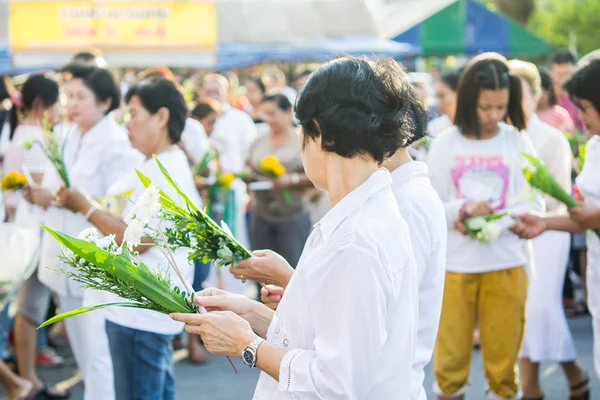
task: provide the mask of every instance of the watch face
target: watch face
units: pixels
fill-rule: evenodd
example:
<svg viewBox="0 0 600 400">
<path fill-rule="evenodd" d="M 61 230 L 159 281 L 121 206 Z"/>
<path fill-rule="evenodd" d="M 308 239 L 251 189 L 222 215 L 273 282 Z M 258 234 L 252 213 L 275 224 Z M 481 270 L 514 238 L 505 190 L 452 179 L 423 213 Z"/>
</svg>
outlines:
<svg viewBox="0 0 600 400">
<path fill-rule="evenodd" d="M 245 350 L 243 353 L 243 360 L 246 365 L 252 366 L 254 362 L 255 357 L 253 352 L 249 350 Z"/>
</svg>

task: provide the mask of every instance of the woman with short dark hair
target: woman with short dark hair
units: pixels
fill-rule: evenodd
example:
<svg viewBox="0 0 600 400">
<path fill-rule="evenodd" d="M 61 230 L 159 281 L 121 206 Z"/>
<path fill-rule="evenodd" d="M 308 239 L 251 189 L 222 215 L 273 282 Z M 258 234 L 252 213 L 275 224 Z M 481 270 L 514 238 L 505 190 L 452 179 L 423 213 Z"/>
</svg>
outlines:
<svg viewBox="0 0 600 400">
<path fill-rule="evenodd" d="M 600 60 L 595 60 L 583 67 L 566 83 L 565 88 L 572 100 L 578 106 L 580 119 L 591 136 L 586 146 L 586 161 L 581 172 L 578 176 L 576 182 L 585 202 L 585 206 L 569 209 L 570 217 L 552 217 L 542 218 L 528 214 L 520 217 L 520 224 L 512 229 L 525 238 L 532 238 L 551 230 L 575 233 L 582 233 L 587 231 L 587 289 L 588 296 L 587 304 L 593 319 L 594 337 L 594 361 L 596 373 L 600 377 L 600 238 L 589 229 L 600 229 Z M 586 389 L 589 380 L 585 380 L 581 387 L 573 389 Z M 591 398 L 589 392 L 582 394 L 588 397 L 575 397 L 583 400 Z"/>
<path fill-rule="evenodd" d="M 63 69 L 67 77 L 64 86 L 67 98 L 67 113 L 73 129 L 61 129 L 67 126 L 62 124 L 55 130 L 59 140 L 66 141 L 64 148 L 64 159 L 71 186 L 68 190 L 54 169 L 48 169 L 44 176 L 41 188 L 33 187 L 27 191 L 29 200 L 47 209 L 45 216 L 45 224 L 54 229 L 76 236 L 84 229 L 91 226 L 89 220 L 91 216 L 86 213 L 74 213 L 66 207 L 63 198 L 67 193 L 84 192 L 96 199 L 106 195 L 111 185 L 137 164 L 137 157 L 133 152 L 126 134 L 109 113 L 119 106 L 120 98 L 119 90 L 110 72 L 101 68 L 79 64 L 73 64 Z M 100 311 L 88 316 L 82 315 L 65 322 L 74 355 L 85 382 L 85 399 L 114 400 L 112 364 L 104 327 L 104 312 Z M 98 292 L 83 289 L 79 284 L 51 267 L 69 269 L 57 257 L 62 251 L 55 239 L 45 233 L 43 237 L 40 264 L 45 267 L 38 270 L 39 279 L 58 296 L 61 309 L 66 312 L 91 304 L 97 304 Z"/>
<path fill-rule="evenodd" d="M 117 399 L 141 399 L 158 398 L 167 400 L 175 399 L 175 393 L 172 354 L 172 337 L 181 332 L 184 325 L 175 322 L 156 312 L 116 307 L 105 310 L 106 326 L 114 370 L 114 388 Z M 169 172 L 174 180 L 183 191 L 197 206 L 201 207 L 201 200 L 195 188 L 185 153 L 176 145 L 180 140 L 186 122 L 187 112 L 184 98 L 173 82 L 163 78 L 147 78 L 131 88 L 126 97 L 131 116 L 127 124 L 132 145 L 144 156 L 145 161 L 137 168 L 174 199 L 180 199 L 161 173 L 153 158 L 154 154 Z M 109 196 L 133 190 L 131 200 L 118 216 L 97 209 L 95 202 L 75 192 L 63 190 L 60 194 L 65 206 L 75 212 L 89 217 L 89 221 L 104 235 L 115 235 L 115 240 L 121 244 L 126 226 L 123 221 L 136 200 L 145 190 L 134 169 L 130 168 L 108 190 Z M 143 262 L 150 267 L 164 266 L 169 264 L 162 252 L 149 241 L 143 241 L 144 245 L 136 248 Z M 173 258 L 187 283 L 193 280 L 193 268 L 187 260 L 188 249 L 180 249 L 173 252 Z M 117 296 L 105 293 L 104 301 L 120 301 Z M 169 268 L 173 281 L 178 281 L 174 270 Z M 155 219 L 149 223 L 155 230 L 159 221 Z"/>
<path fill-rule="evenodd" d="M 533 144 L 521 131 L 525 127 L 519 78 L 511 75 L 506 60 L 496 53 L 486 53 L 476 57 L 470 61 L 459 83 L 455 124 L 436 139 L 430 151 L 428 160 L 431 181 L 445 206 L 448 224 L 447 269 L 441 317 L 434 357 L 434 368 L 438 394 L 444 398 L 463 399 L 468 386 L 469 368 L 473 346 L 473 332 L 477 316 L 479 320 L 483 362 L 492 398 L 517 398 L 519 390 L 516 367 L 523 334 L 527 288 L 526 267 L 529 263 L 529 256 L 522 241 L 515 234 L 501 231 L 492 242 L 484 244 L 467 236 L 464 222 L 467 218 L 490 215 L 499 212 L 524 212 L 536 206 L 526 199 L 521 200 L 516 197 L 528 185 L 521 170 L 521 153 L 534 153 Z"/>
<path fill-rule="evenodd" d="M 274 400 L 287 398 L 366 399 L 409 399 L 417 312 L 417 273 L 406 224 L 400 215 L 391 187 L 390 173 L 378 165 L 406 144 L 410 135 L 412 98 L 401 85 L 399 65 L 391 59 L 374 60 L 345 57 L 324 64 L 314 72 L 303 87 L 297 99 L 297 115 L 302 127 L 300 138 L 302 161 L 307 175 L 315 187 L 329 191 L 333 207 L 315 227 L 308 240 L 297 268 L 275 313 L 263 304 L 213 289 L 200 292 L 196 299 L 210 310 L 227 310 L 231 312 L 196 315 L 172 315 L 175 319 L 187 322 L 187 332 L 201 335 L 208 351 L 243 358 L 246 365 L 263 370 L 254 397 Z"/>
</svg>

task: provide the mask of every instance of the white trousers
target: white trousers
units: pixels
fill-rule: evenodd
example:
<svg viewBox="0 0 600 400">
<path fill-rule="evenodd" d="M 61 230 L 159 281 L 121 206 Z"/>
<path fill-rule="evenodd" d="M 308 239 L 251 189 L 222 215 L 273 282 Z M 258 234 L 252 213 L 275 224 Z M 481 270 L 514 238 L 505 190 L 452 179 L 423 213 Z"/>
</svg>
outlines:
<svg viewBox="0 0 600 400">
<path fill-rule="evenodd" d="M 113 368 L 105 326 L 105 318 L 102 310 L 97 310 L 64 320 L 71 347 L 77 364 L 83 376 L 85 387 L 84 400 L 115 400 Z M 60 307 L 64 313 L 83 307 L 83 298 L 68 296 L 59 296 Z"/>
<path fill-rule="evenodd" d="M 534 278 L 529 282 L 524 337 L 520 357 L 529 359 L 533 362 L 567 362 L 576 360 L 576 352 L 572 336 L 566 318 L 562 301 L 562 293 L 569 255 L 570 247 L 570 234 L 565 232 L 545 232 L 533 241 L 534 256 L 536 273 Z"/>
</svg>

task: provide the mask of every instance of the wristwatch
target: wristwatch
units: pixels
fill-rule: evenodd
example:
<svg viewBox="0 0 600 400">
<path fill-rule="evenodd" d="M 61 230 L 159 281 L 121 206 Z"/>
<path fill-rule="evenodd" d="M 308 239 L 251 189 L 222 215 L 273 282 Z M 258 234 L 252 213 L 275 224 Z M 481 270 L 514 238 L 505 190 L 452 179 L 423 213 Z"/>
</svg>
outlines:
<svg viewBox="0 0 600 400">
<path fill-rule="evenodd" d="M 242 359 L 245 364 L 253 369 L 255 367 L 257 358 L 256 354 L 258 349 L 265 341 L 262 337 L 256 337 L 245 349 L 242 354 Z"/>
</svg>

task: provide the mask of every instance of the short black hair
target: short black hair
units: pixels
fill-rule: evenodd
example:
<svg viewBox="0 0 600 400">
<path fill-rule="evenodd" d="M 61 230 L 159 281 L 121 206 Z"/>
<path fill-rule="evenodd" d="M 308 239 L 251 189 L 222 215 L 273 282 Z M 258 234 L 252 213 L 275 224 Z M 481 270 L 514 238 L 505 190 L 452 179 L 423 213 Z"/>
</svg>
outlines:
<svg viewBox="0 0 600 400">
<path fill-rule="evenodd" d="M 145 109 L 151 114 L 156 114 L 160 108 L 165 108 L 169 111 L 168 134 L 171 141 L 174 144 L 180 141 L 187 117 L 187 111 L 185 99 L 172 80 L 160 77 L 154 77 L 145 79 L 141 81 L 130 89 L 125 97 L 128 104 L 134 96 L 139 97 L 140 101 Z"/>
<path fill-rule="evenodd" d="M 565 89 L 578 107 L 581 108 L 579 101 L 583 99 L 591 102 L 599 114 L 600 112 L 600 60 L 592 60 L 588 65 L 577 71 L 569 81 L 565 85 Z"/>
<path fill-rule="evenodd" d="M 497 53 L 484 53 L 472 61 L 464 72 L 459 82 L 457 93 L 457 106 L 454 123 L 463 135 L 473 135 L 479 137 L 481 133 L 480 121 L 477 116 L 477 106 L 481 90 L 494 90 L 509 89 L 509 101 L 507 113 L 505 120 L 510 120 L 511 125 L 520 130 L 524 130 L 526 126 L 522 105 L 522 89 L 519 77 L 511 75 L 506 60 Z"/>
<path fill-rule="evenodd" d="M 457 72 L 450 72 L 443 74 L 440 79 L 441 83 L 442 82 L 451 89 L 455 92 L 457 91 L 458 85 L 460 78 L 460 74 Z"/>
<path fill-rule="evenodd" d="M 200 120 L 205 118 L 209 115 L 214 114 L 216 114 L 216 110 L 208 103 L 204 102 L 199 102 L 194 108 L 191 113 L 191 116 L 196 118 Z"/>
<path fill-rule="evenodd" d="M 59 87 L 56 81 L 44 74 L 35 74 L 28 77 L 22 87 L 20 93 L 22 106 L 19 111 L 16 104 L 10 110 L 9 118 L 10 136 L 11 140 L 19 122 L 19 115 L 18 111 L 30 112 L 37 101 L 43 108 L 49 108 L 58 102 L 59 94 Z"/>
<path fill-rule="evenodd" d="M 368 154 L 378 162 L 382 162 L 408 143 L 415 129 L 416 118 L 413 112 L 419 103 L 406 75 L 397 62 L 390 58 L 364 58 L 342 57 L 323 64 L 312 73 L 298 95 L 296 102 L 296 116 L 302 126 L 304 135 L 304 143 L 321 137 L 323 150 L 348 158 L 361 154 Z"/>
<path fill-rule="evenodd" d="M 251 82 L 257 85 L 262 94 L 265 94 L 266 90 L 266 88 L 262 79 L 260 78 L 262 77 L 255 76 L 251 76 L 246 79 L 245 82 Z"/>
<path fill-rule="evenodd" d="M 554 87 L 551 77 L 546 70 L 540 70 L 540 73 L 542 90 L 548 92 L 548 105 L 552 106 L 556 105 L 558 101 Z"/>
<path fill-rule="evenodd" d="M 284 111 L 288 111 L 292 109 L 292 104 L 288 98 L 288 97 L 282 94 L 272 94 L 274 95 L 269 95 L 264 97 L 261 102 L 262 103 L 271 102 L 275 103 L 280 110 Z"/>
<path fill-rule="evenodd" d="M 93 92 L 98 102 L 104 102 L 110 99 L 110 104 L 106 114 L 118 108 L 121 100 L 119 88 L 111 72 L 106 69 L 95 66 L 73 63 L 62 68 L 61 71 L 70 74 L 71 79 L 81 79 L 85 86 Z"/>
<path fill-rule="evenodd" d="M 560 49 L 555 52 L 552 57 L 552 64 L 576 64 L 576 59 L 575 55 L 569 50 L 567 49 Z"/>
</svg>

